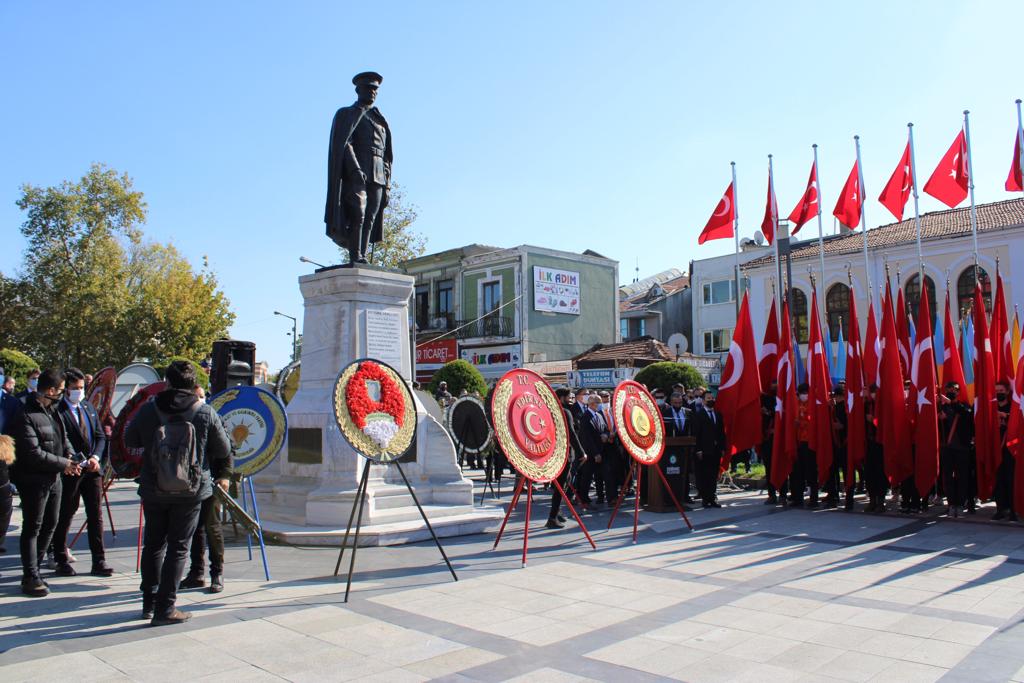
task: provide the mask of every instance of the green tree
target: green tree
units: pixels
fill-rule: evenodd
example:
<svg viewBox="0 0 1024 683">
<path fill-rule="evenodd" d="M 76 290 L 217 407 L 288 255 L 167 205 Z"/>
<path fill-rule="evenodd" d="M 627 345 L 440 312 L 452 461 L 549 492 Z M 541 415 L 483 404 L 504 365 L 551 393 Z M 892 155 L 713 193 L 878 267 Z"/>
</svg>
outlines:
<svg viewBox="0 0 1024 683">
<path fill-rule="evenodd" d="M 652 390 L 661 389 L 668 394 L 671 390 L 672 386 L 678 383 L 682 384 L 688 389 L 702 386 L 704 382 L 703 378 L 696 369 L 683 363 L 668 361 L 654 363 L 645 367 L 638 372 L 634 379 Z"/>
<path fill-rule="evenodd" d="M 430 394 L 435 394 L 441 381 L 447 382 L 447 389 L 454 397 L 458 397 L 464 389 L 470 393 L 477 392 L 481 398 L 486 396 L 488 391 L 486 382 L 478 369 L 467 361 L 459 359 L 448 362 L 444 366 L 434 373 L 428 387 Z"/>
<path fill-rule="evenodd" d="M 5 377 L 12 377 L 16 379 L 15 392 L 19 392 L 27 388 L 27 377 L 29 372 L 35 369 L 39 369 L 39 365 L 29 356 L 15 349 L 4 348 L 0 350 L 0 366 L 4 369 Z"/>
<path fill-rule="evenodd" d="M 384 210 L 383 227 L 383 241 L 372 246 L 367 259 L 374 265 L 396 269 L 403 262 L 421 255 L 425 252 L 426 239 L 423 235 L 413 230 L 412 226 L 418 217 L 417 208 L 411 204 L 407 204 L 404 191 L 396 182 L 391 186 L 389 206 Z M 348 250 L 340 249 L 344 264 L 348 262 Z"/>
<path fill-rule="evenodd" d="M 178 355 L 205 357 L 213 340 L 224 335 L 235 318 L 206 263 L 198 273 L 173 247 L 144 242 L 141 227 L 147 215 L 142 193 L 134 189 L 130 178 L 97 163 L 77 182 L 65 181 L 54 187 L 23 186 L 18 205 L 27 216 L 20 229 L 27 242 L 22 271 L 13 276 L 0 274 L 0 296 L 6 305 L 0 326 L 0 345 L 22 349 L 46 365 L 75 365 L 89 371 L 108 365 L 123 366 L 138 358 L 151 359 Z"/>
<path fill-rule="evenodd" d="M 154 366 L 161 378 L 163 378 L 169 365 L 175 361 L 185 361 L 193 365 L 196 371 L 197 379 L 198 384 L 205 390 L 209 390 L 210 383 L 208 374 L 196 361 L 190 358 L 179 356 L 173 356 L 157 362 Z"/>
</svg>

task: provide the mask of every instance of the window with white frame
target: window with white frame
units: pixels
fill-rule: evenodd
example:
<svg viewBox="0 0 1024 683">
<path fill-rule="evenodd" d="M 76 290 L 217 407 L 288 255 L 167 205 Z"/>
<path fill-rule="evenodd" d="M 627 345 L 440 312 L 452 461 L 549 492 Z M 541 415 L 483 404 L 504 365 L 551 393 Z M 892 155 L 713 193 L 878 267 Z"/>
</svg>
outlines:
<svg viewBox="0 0 1024 683">
<path fill-rule="evenodd" d="M 498 309 L 501 304 L 501 280 L 496 280 L 481 283 L 481 315 L 485 315 Z"/>
<path fill-rule="evenodd" d="M 706 330 L 703 332 L 704 344 L 704 353 L 720 353 L 727 352 L 731 343 L 732 329 L 715 329 L 713 330 Z"/>
<path fill-rule="evenodd" d="M 703 284 L 702 289 L 702 300 L 704 305 L 708 305 L 728 303 L 736 301 L 736 284 L 734 279 L 727 279 Z"/>
</svg>

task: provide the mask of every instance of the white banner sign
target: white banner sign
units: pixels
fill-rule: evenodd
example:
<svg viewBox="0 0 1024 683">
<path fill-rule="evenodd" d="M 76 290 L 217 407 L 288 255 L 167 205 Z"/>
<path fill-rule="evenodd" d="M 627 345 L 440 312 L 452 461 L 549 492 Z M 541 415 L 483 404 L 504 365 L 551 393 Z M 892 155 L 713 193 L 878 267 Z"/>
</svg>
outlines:
<svg viewBox="0 0 1024 683">
<path fill-rule="evenodd" d="M 578 272 L 566 271 L 542 267 L 534 265 L 534 309 L 538 311 L 580 315 L 580 277 Z"/>
</svg>

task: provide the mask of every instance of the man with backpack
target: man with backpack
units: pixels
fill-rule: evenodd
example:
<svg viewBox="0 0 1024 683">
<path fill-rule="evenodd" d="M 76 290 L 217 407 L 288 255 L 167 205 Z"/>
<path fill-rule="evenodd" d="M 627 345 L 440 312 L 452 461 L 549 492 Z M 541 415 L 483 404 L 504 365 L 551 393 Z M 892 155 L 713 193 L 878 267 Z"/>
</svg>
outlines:
<svg viewBox="0 0 1024 683">
<path fill-rule="evenodd" d="M 145 531 L 141 562 L 143 605 L 143 619 L 150 619 L 153 626 L 182 623 L 191 618 L 191 614 L 175 609 L 176 592 L 184 570 L 191 540 L 199 520 L 202 502 L 213 495 L 213 482 L 225 489 L 230 479 L 232 463 L 230 442 L 218 414 L 195 395 L 196 373 L 194 366 L 185 361 L 174 361 L 167 369 L 165 376 L 168 388 L 142 407 L 127 428 L 124 440 L 128 448 L 144 449 L 143 463 L 138 481 L 145 519 Z"/>
</svg>

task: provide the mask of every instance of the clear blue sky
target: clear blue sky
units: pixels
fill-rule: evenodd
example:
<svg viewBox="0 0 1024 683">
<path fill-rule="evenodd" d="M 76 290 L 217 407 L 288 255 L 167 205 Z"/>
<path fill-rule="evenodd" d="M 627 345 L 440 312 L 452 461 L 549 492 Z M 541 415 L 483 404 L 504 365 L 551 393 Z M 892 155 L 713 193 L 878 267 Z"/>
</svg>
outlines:
<svg viewBox="0 0 1024 683">
<path fill-rule="evenodd" d="M 22 182 L 45 185 L 80 176 L 96 161 L 130 174 L 149 202 L 148 237 L 172 242 L 197 264 L 207 254 L 238 316 L 232 335 L 257 342 L 258 355 L 279 370 L 290 354 L 289 322 L 271 314 L 275 309 L 302 316 L 296 277 L 310 270 L 298 256 L 334 263 L 338 252 L 322 232 L 327 139 L 333 111 L 355 99 L 349 78 L 358 71 L 374 69 L 385 75 L 378 102 L 395 134 L 395 177 L 421 212 L 417 225 L 432 252 L 474 241 L 507 247 L 527 243 L 574 251 L 590 248 L 620 261 L 620 279 L 630 281 L 638 257 L 641 276 L 733 249 L 725 240 L 697 247 L 696 237 L 729 181 L 729 161 L 738 162 L 741 234 L 751 236 L 763 214 L 768 152 L 774 154 L 780 210 L 788 215 L 806 183 L 813 143 L 819 143 L 823 205 L 830 211 L 854 158 L 853 133 L 861 134 L 867 197 L 875 198 L 902 154 L 908 120 L 915 123 L 919 177 L 926 178 L 957 132 L 963 108 L 971 109 L 977 201 L 1003 200 L 1016 123 L 1013 99 L 1024 96 L 1020 32 L 1024 3 L 1017 1 L 820 3 L 688 2 L 518 2 L 403 2 L 3 3 L 0 7 L 0 63 L 6 103 L 0 110 L 0 221 L 4 235 L 0 271 L 17 269 L 24 244 L 17 229 L 24 218 L 14 205 Z M 873 200 L 866 209 L 870 224 L 888 222 L 886 210 Z M 922 211 L 942 207 L 925 196 Z"/>
</svg>

